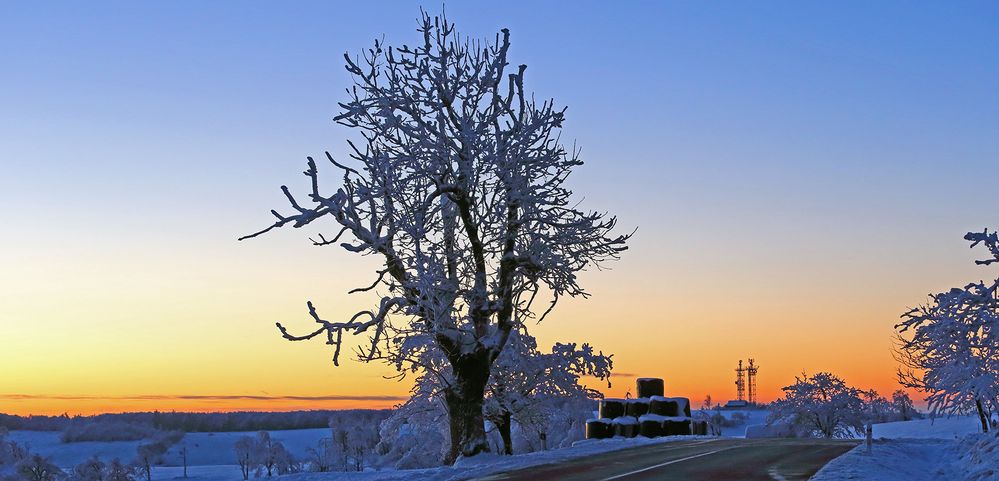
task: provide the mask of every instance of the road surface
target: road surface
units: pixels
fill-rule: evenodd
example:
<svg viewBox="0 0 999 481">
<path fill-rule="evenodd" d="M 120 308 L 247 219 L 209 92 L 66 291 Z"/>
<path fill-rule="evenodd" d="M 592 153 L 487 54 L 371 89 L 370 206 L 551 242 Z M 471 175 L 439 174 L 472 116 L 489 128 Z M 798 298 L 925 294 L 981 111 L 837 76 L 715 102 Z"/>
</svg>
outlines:
<svg viewBox="0 0 999 481">
<path fill-rule="evenodd" d="M 805 481 L 829 461 L 856 446 L 859 442 L 848 440 L 799 439 L 728 439 L 706 440 L 701 439 L 652 445 L 587 457 L 556 464 L 540 466 L 491 476 L 483 479 L 494 481 L 527 481 L 531 480 L 554 481 L 649 481 Z"/>
</svg>

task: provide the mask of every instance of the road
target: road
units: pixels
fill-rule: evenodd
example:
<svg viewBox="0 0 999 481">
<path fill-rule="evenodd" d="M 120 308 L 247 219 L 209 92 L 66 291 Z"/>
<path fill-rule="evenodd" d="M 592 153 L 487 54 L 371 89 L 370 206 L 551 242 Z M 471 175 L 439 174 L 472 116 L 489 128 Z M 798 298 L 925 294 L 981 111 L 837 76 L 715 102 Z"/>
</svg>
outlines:
<svg viewBox="0 0 999 481">
<path fill-rule="evenodd" d="M 718 439 L 685 441 L 652 445 L 587 457 L 562 463 L 540 466 L 491 476 L 484 479 L 492 481 L 527 481 L 532 480 L 555 481 L 649 481 L 805 481 L 829 461 L 856 446 L 858 441 L 811 439 Z"/>
</svg>

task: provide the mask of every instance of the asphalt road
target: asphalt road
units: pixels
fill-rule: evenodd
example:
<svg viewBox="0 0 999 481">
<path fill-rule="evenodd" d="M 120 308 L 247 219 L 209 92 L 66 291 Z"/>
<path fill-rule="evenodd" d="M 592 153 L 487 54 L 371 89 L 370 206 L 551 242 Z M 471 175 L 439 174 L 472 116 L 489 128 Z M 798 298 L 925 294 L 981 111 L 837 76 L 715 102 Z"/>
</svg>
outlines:
<svg viewBox="0 0 999 481">
<path fill-rule="evenodd" d="M 758 481 L 805 481 L 829 461 L 856 446 L 858 441 L 810 439 L 728 439 L 706 440 L 702 439 L 646 446 L 587 457 L 562 463 L 547 465 L 491 476 L 485 479 L 492 481 L 526 481 L 531 480 L 554 481 L 566 480 L 579 481 Z"/>
</svg>

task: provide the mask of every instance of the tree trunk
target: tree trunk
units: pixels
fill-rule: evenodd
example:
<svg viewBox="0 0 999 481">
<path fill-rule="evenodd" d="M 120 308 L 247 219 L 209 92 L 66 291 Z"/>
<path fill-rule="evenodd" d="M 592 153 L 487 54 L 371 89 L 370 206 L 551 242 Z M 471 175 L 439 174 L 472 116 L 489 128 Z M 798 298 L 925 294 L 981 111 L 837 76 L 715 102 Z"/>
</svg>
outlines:
<svg viewBox="0 0 999 481">
<path fill-rule="evenodd" d="M 982 427 L 983 433 L 987 433 L 989 430 L 989 421 L 984 409 L 982 403 L 980 399 L 976 399 L 976 406 L 979 416 Z"/>
<path fill-rule="evenodd" d="M 483 409 L 485 389 L 489 377 L 491 362 L 489 352 L 485 348 L 450 358 L 455 384 L 444 391 L 449 417 L 451 445 L 447 463 L 451 464 L 460 456 L 469 457 L 490 450 L 486 440 Z"/>
<path fill-rule="evenodd" d="M 508 455 L 512 455 L 512 440 L 511 429 L 512 423 L 511 419 L 512 417 L 510 412 L 504 412 L 496 422 L 497 428 L 501 436 L 503 443 L 503 454 Z"/>
</svg>

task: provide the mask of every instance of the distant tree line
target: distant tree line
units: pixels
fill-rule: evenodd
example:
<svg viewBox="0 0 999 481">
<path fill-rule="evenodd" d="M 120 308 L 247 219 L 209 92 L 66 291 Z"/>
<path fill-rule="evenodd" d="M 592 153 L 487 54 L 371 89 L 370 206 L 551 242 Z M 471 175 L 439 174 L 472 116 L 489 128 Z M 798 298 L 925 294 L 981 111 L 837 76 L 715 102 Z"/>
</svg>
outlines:
<svg viewBox="0 0 999 481">
<path fill-rule="evenodd" d="M 377 417 L 388 416 L 389 410 L 313 410 L 311 411 L 203 413 L 189 412 L 156 412 L 104 414 L 89 416 L 24 416 L 0 414 L 0 426 L 10 430 L 63 431 L 63 442 L 136 440 L 150 438 L 164 431 L 201 432 L 232 432 L 327 428 L 331 418 L 356 415 L 360 413 L 372 413 Z"/>
</svg>

